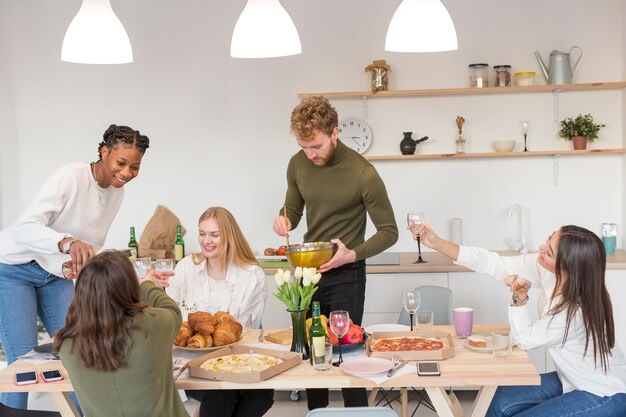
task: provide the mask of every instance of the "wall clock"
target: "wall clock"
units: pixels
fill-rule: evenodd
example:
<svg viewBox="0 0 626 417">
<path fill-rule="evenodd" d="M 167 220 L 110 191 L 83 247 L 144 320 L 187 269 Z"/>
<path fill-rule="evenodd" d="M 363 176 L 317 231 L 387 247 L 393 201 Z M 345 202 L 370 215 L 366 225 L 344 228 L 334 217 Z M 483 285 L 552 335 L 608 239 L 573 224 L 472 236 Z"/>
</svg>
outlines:
<svg viewBox="0 0 626 417">
<path fill-rule="evenodd" d="M 340 122 L 338 127 L 339 129 L 339 138 L 342 143 L 358 152 L 359 154 L 363 154 L 368 149 L 371 144 L 372 138 L 371 130 L 368 124 L 364 120 L 356 118 L 347 118 Z"/>
</svg>

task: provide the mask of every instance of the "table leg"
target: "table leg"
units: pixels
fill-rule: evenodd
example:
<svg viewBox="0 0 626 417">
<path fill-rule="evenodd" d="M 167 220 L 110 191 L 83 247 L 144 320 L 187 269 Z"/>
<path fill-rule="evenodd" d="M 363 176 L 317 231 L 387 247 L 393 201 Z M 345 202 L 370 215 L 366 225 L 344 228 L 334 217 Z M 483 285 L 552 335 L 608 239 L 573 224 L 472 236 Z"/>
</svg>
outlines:
<svg viewBox="0 0 626 417">
<path fill-rule="evenodd" d="M 485 386 L 481 387 L 475 400 L 470 413 L 470 417 L 484 417 L 490 405 L 497 388 L 497 386 Z"/>
<path fill-rule="evenodd" d="M 408 390 L 406 387 L 402 387 L 404 388 L 401 388 L 401 417 L 408 417 Z"/>
<path fill-rule="evenodd" d="M 452 399 L 442 387 L 424 387 L 439 417 L 463 417 L 463 412 L 455 395 Z"/>
<path fill-rule="evenodd" d="M 373 387 L 370 393 L 368 400 L 368 404 L 370 407 L 374 406 L 379 388 L 377 387 Z"/>
<path fill-rule="evenodd" d="M 68 392 L 51 392 L 52 397 L 62 417 L 81 417 L 73 402 Z"/>
</svg>

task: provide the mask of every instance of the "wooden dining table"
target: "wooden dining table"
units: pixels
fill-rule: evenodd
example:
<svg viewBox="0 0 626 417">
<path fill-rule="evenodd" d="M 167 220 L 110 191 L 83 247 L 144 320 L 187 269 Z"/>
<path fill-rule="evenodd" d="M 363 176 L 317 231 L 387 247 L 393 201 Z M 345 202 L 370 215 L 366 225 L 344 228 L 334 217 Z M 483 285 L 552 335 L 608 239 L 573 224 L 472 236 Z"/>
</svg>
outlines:
<svg viewBox="0 0 626 417">
<path fill-rule="evenodd" d="M 253 383 L 240 383 L 210 380 L 191 377 L 186 372 L 176 380 L 176 388 L 181 389 L 201 390 L 206 389 L 264 389 L 287 390 L 314 388 L 394 388 L 401 389 L 401 417 L 408 417 L 408 397 L 406 388 L 419 387 L 425 389 L 439 417 L 458 417 L 465 416 L 455 396 L 447 393 L 448 388 L 469 387 L 479 389 L 470 413 L 465 417 L 484 417 L 498 386 L 523 385 L 540 385 L 540 377 L 538 372 L 525 351 L 515 347 L 510 358 L 504 359 L 493 358 L 491 354 L 469 350 L 463 347 L 463 341 L 455 339 L 455 356 L 440 362 L 441 376 L 419 377 L 415 371 L 393 377 L 381 383 L 344 373 L 341 369 L 335 367 L 323 372 L 314 370 L 308 361 L 304 361 L 300 364 L 267 380 Z M 19 360 L 0 371 L 0 392 L 49 392 L 63 417 L 75 417 L 80 416 L 69 397 L 69 392 L 73 391 L 71 381 L 60 361 L 48 361 L 36 365 L 24 360 Z M 43 383 L 21 386 L 16 386 L 13 381 L 13 373 L 31 370 L 42 370 L 60 369 L 66 379 L 52 383 Z M 474 332 L 485 333 L 506 328 L 507 326 L 474 325 Z M 240 343 L 258 345 L 258 334 L 254 331 L 244 337 Z M 435 330 L 448 332 L 454 336 L 454 326 L 435 326 Z M 406 366 L 415 368 L 415 363 L 411 362 Z"/>
</svg>

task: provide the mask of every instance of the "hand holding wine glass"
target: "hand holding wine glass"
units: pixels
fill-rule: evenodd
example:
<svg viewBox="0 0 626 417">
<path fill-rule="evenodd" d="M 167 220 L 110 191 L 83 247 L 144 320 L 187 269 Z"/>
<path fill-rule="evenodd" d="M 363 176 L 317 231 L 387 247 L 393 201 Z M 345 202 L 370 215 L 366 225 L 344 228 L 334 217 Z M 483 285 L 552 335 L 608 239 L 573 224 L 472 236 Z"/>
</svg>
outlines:
<svg viewBox="0 0 626 417">
<path fill-rule="evenodd" d="M 159 287 L 163 288 L 169 286 L 167 281 L 170 276 L 173 275 L 174 267 L 174 260 L 170 259 L 156 259 L 154 267 L 156 273 L 153 282 Z"/>
<path fill-rule="evenodd" d="M 413 229 L 423 224 L 425 219 L 425 212 L 416 212 L 414 213 L 409 213 L 407 216 L 407 221 L 409 230 L 413 233 Z M 421 252 L 420 235 L 417 233 L 416 238 L 418 246 L 418 259 L 413 263 L 424 263 L 428 262 L 422 259 Z"/>
<path fill-rule="evenodd" d="M 411 290 L 409 291 L 404 291 L 402 301 L 403 299 L 403 306 L 405 310 L 409 313 L 410 319 L 410 330 L 413 331 L 413 318 L 414 314 L 418 309 L 421 301 L 420 296 L 420 292 L 416 290 Z"/>
<path fill-rule="evenodd" d="M 333 363 L 333 366 L 339 366 L 343 362 L 342 355 L 342 338 L 347 332 L 350 324 L 349 313 L 343 310 L 337 310 L 332 312 L 331 310 L 329 320 L 331 329 L 338 339 L 339 353 L 339 358 L 337 362 Z"/>
</svg>

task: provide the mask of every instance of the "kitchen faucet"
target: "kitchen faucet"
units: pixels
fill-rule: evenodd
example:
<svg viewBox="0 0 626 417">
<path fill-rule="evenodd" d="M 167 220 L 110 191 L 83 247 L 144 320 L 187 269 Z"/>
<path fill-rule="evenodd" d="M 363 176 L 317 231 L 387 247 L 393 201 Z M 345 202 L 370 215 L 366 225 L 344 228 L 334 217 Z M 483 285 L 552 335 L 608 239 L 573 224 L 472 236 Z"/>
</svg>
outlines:
<svg viewBox="0 0 626 417">
<path fill-rule="evenodd" d="M 519 216 L 520 222 L 519 221 L 520 229 L 520 240 L 514 240 L 510 238 L 507 239 L 513 250 L 517 251 L 523 254 L 528 253 L 527 243 L 526 239 L 525 228 L 525 217 L 522 208 L 519 204 L 516 204 L 511 207 L 508 212 L 508 219 L 511 219 L 516 211 L 519 212 Z"/>
</svg>

